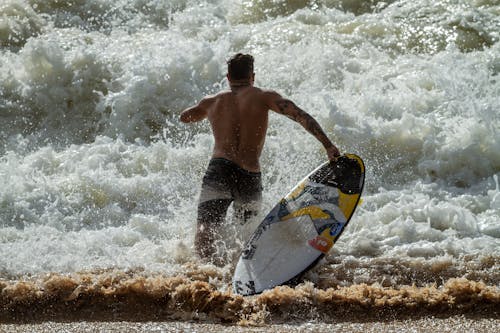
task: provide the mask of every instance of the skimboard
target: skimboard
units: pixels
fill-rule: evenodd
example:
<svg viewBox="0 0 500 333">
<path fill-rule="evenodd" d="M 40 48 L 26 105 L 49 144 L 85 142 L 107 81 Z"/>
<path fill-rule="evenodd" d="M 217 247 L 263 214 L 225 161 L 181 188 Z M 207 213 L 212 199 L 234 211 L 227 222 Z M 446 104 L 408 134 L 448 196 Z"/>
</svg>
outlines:
<svg viewBox="0 0 500 333">
<path fill-rule="evenodd" d="M 234 272 L 233 281 L 233 288 L 236 293 L 243 295 L 257 294 L 277 286 L 294 282 L 310 269 L 330 250 L 349 222 L 359 202 L 364 183 L 365 167 L 361 158 L 353 154 L 342 155 L 336 162 L 325 162 L 309 174 L 282 199 L 269 213 L 260 224 L 245 245 Z"/>
</svg>

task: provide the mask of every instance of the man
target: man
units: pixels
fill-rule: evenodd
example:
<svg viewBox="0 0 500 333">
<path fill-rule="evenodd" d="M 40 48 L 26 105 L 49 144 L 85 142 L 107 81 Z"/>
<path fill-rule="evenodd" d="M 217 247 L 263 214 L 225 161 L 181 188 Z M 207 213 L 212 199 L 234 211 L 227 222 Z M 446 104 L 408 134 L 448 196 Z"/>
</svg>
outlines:
<svg viewBox="0 0 500 333">
<path fill-rule="evenodd" d="M 179 119 L 185 123 L 197 122 L 207 118 L 210 123 L 215 141 L 212 157 L 203 180 L 198 209 L 197 230 L 195 238 L 195 251 L 203 259 L 217 261 L 215 242 L 229 206 L 234 200 L 235 216 L 244 222 L 258 213 L 260 205 L 262 187 L 259 160 L 264 143 L 268 124 L 268 113 L 270 109 L 299 123 L 322 143 L 330 160 L 334 160 L 340 155 L 338 149 L 328 138 L 316 120 L 289 100 L 275 92 L 254 87 L 253 56 L 238 53 L 228 61 L 228 72 L 227 76 L 230 86 L 230 91 L 224 91 L 212 96 L 205 97 L 198 104 L 183 111 Z"/>
</svg>

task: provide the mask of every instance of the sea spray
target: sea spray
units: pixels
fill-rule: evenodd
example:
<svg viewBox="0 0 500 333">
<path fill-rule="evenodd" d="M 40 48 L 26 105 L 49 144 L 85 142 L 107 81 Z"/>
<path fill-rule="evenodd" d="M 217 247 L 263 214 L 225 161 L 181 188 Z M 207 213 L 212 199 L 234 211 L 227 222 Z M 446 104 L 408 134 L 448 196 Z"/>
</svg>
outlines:
<svg viewBox="0 0 500 333">
<path fill-rule="evenodd" d="M 280 300 L 304 310 L 297 319 L 328 318 L 329 314 L 314 302 L 325 292 L 343 305 L 350 303 L 335 292 L 355 294 L 356 305 L 346 307 L 356 315 L 364 307 L 410 314 L 418 304 L 431 314 L 473 306 L 498 307 L 500 216 L 498 176 L 500 172 L 500 105 L 498 7 L 496 1 L 224 1 L 192 1 L 118 0 L 67 1 L 7 0 L 0 5 L 0 266 L 2 317 L 15 308 L 24 314 L 31 304 L 82 307 L 95 314 L 97 308 L 111 309 L 115 304 L 127 314 L 133 302 L 170 304 L 162 314 L 186 319 L 202 316 L 235 322 L 261 322 L 281 316 Z M 178 121 L 179 113 L 205 96 L 227 88 L 225 60 L 238 51 L 255 55 L 256 85 L 282 93 L 315 117 L 341 151 L 359 154 L 367 164 L 366 193 L 350 225 L 325 260 L 304 277 L 313 284 L 274 290 L 256 299 L 244 300 L 228 293 L 233 266 L 200 268 L 192 251 L 200 183 L 214 144 L 207 122 L 187 126 Z M 272 112 L 262 160 L 264 195 L 262 215 L 327 156 L 319 143 L 297 124 Z M 140 287 L 154 278 L 178 291 L 186 307 L 168 303 L 173 291 L 153 296 Z M 255 226 L 247 225 L 244 231 L 232 225 L 229 215 L 226 227 L 229 245 L 235 252 Z M 126 281 L 127 288 L 106 282 L 102 293 L 100 280 Z M 41 310 L 34 315 L 42 319 L 47 312 Z M 199 299 L 209 296 L 219 303 Z M 122 296 L 124 303 L 112 303 Z"/>
</svg>

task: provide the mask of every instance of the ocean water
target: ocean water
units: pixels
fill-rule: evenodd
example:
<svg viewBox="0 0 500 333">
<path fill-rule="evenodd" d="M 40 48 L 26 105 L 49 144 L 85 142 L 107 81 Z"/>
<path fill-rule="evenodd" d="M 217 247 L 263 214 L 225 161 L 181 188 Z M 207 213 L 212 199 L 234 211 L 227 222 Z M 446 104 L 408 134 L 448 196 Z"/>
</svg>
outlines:
<svg viewBox="0 0 500 333">
<path fill-rule="evenodd" d="M 151 317 L 132 311 L 142 305 L 161 318 L 263 322 L 282 319 L 288 309 L 298 309 L 295 320 L 326 320 L 335 304 L 359 314 L 362 308 L 380 312 L 412 313 L 416 305 L 431 314 L 489 306 L 497 310 L 500 303 L 500 3 L 496 0 L 292 0 L 200 0 L 2 0 L 0 7 L 0 289 L 1 319 L 11 320 L 29 312 L 45 319 L 48 306 L 64 318 L 64 308 L 76 319 L 81 308 L 87 309 L 82 316 L 93 317 L 96 311 L 134 314 L 139 320 Z M 207 122 L 188 126 L 177 121 L 180 112 L 205 96 L 227 88 L 225 60 L 238 51 L 255 56 L 256 86 L 279 91 L 315 117 L 342 152 L 356 153 L 366 161 L 367 175 L 362 204 L 329 255 L 296 287 L 282 287 L 245 300 L 231 293 L 231 265 L 222 268 L 198 263 L 193 253 L 197 199 L 202 178 L 214 144 Z M 299 180 L 327 158 L 320 144 L 299 125 L 273 113 L 262 158 L 264 190 L 263 215 Z M 243 242 L 255 225 L 234 230 L 228 217 L 228 245 Z"/>
</svg>

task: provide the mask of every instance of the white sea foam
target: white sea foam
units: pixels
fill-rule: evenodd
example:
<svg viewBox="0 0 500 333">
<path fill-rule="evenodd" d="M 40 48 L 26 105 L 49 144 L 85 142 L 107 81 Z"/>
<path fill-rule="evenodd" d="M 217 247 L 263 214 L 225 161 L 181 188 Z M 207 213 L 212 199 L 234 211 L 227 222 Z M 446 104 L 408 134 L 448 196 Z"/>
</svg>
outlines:
<svg viewBox="0 0 500 333">
<path fill-rule="evenodd" d="M 176 271 L 179 263 L 190 260 L 199 187 L 213 144 L 208 124 L 186 125 L 178 123 L 179 112 L 205 95 L 226 87 L 224 60 L 237 51 L 254 53 L 257 85 L 281 92 L 314 115 L 341 149 L 363 156 L 368 167 L 364 201 L 328 258 L 405 258 L 409 260 L 500 256 L 500 198 L 498 180 L 500 172 L 500 80 L 500 47 L 498 41 L 498 4 L 486 1 L 408 1 L 370 2 L 371 8 L 362 1 L 205 1 L 35 1 L 10 0 L 0 5 L 0 250 L 0 274 L 8 276 L 55 271 L 67 272 L 110 267 Z M 318 142 L 292 121 L 273 114 L 262 159 L 264 178 L 264 213 L 292 186 L 327 157 Z"/>
</svg>

